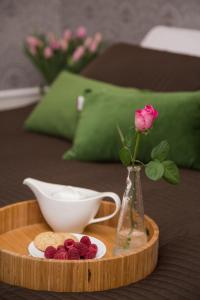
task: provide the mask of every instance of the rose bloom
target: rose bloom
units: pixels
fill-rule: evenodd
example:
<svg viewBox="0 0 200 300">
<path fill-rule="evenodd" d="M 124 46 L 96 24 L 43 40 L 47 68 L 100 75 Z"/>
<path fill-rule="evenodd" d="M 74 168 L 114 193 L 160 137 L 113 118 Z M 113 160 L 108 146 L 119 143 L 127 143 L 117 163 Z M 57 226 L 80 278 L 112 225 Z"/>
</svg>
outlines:
<svg viewBox="0 0 200 300">
<path fill-rule="evenodd" d="M 87 31 L 85 27 L 83 26 L 79 26 L 81 27 L 78 27 L 76 31 L 76 35 L 77 37 L 82 39 L 86 37 L 87 33 Z"/>
<path fill-rule="evenodd" d="M 143 108 L 145 109 L 140 109 L 135 111 L 135 127 L 138 132 L 145 132 L 151 128 L 152 127 L 155 120 L 158 116 L 158 113 L 156 109 L 151 105 L 147 105 Z"/>
<path fill-rule="evenodd" d="M 83 46 L 79 46 L 74 52 L 72 56 L 72 61 L 74 62 L 78 62 L 83 56 L 85 52 L 85 48 Z"/>
</svg>

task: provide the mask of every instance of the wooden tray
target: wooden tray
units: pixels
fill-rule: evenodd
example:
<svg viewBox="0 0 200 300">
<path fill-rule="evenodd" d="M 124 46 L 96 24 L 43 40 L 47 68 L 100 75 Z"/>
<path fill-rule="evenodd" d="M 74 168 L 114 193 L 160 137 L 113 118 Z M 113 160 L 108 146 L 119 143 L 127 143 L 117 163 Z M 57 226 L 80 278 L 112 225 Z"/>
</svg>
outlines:
<svg viewBox="0 0 200 300">
<path fill-rule="evenodd" d="M 158 254 L 158 243 L 159 231 L 157 226 L 151 218 L 145 216 L 145 223 L 149 233 L 149 240 L 147 244 L 136 252 L 130 255 L 120 256 L 113 256 L 112 251 L 115 240 L 115 229 L 117 222 L 117 217 L 97 225 L 94 224 L 87 227 L 85 233 L 98 238 L 106 244 L 107 248 L 107 252 L 104 258 L 96 260 L 69 261 L 49 260 L 30 257 L 27 250 L 27 246 L 34 238 L 39 233 L 49 229 L 42 216 L 36 200 L 32 200 L 18 203 L 0 208 L 0 281 L 14 285 L 36 290 L 40 290 L 64 292 L 68 291 L 72 292 L 95 291 L 105 290 L 120 287 L 135 282 L 144 278 L 152 272 L 156 266 Z M 98 216 L 110 214 L 114 209 L 114 204 L 103 200 Z"/>
</svg>

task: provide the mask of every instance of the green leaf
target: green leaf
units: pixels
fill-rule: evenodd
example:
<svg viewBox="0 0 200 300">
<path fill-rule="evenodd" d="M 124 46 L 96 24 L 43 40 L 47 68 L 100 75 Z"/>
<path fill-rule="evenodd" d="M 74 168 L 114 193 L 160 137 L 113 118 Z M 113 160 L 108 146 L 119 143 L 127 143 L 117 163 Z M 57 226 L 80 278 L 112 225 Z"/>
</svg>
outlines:
<svg viewBox="0 0 200 300">
<path fill-rule="evenodd" d="M 154 181 L 156 181 L 162 178 L 162 177 L 164 173 L 164 168 L 163 164 L 158 161 L 151 161 L 146 165 L 145 169 L 145 173 L 147 176 L 149 178 Z"/>
<path fill-rule="evenodd" d="M 163 178 L 168 182 L 172 184 L 178 184 L 180 181 L 180 175 L 179 170 L 175 163 L 173 161 L 167 160 L 163 162 L 162 163 L 164 167 L 164 173 Z"/>
<path fill-rule="evenodd" d="M 156 159 L 162 162 L 163 161 L 166 159 L 167 159 L 170 147 L 167 141 L 163 141 L 155 147 L 153 149 L 151 153 L 151 157 L 153 160 Z"/>
<path fill-rule="evenodd" d="M 129 166 L 131 164 L 131 160 L 132 160 L 131 154 L 128 148 L 126 147 L 124 147 L 120 150 L 119 154 L 121 162 L 126 166 Z"/>
</svg>

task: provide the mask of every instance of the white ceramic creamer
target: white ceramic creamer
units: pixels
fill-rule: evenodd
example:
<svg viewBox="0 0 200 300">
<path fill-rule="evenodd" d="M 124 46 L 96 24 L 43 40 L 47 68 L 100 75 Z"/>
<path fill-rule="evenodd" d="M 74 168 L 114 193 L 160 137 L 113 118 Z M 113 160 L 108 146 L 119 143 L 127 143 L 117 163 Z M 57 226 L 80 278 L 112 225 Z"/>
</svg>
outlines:
<svg viewBox="0 0 200 300">
<path fill-rule="evenodd" d="M 108 192 L 101 193 L 93 190 L 71 186 L 67 186 L 49 183 L 30 178 L 28 178 L 23 181 L 23 184 L 27 185 L 32 191 L 35 195 L 37 199 L 42 213 L 46 221 L 49 225 L 54 231 L 78 233 L 82 233 L 85 227 L 89 224 L 100 222 L 107 220 L 115 216 L 115 214 L 119 211 L 121 202 L 119 197 L 116 193 Z M 99 209 L 101 201 L 104 197 L 113 199 L 116 206 L 115 211 L 111 214 L 107 216 L 96 218 L 95 217 Z"/>
</svg>

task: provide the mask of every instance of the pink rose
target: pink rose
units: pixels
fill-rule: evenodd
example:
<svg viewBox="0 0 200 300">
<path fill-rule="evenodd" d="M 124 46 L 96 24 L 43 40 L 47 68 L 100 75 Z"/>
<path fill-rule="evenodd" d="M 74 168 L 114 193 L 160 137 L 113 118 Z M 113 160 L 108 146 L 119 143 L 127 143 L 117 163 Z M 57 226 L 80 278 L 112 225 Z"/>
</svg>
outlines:
<svg viewBox="0 0 200 300">
<path fill-rule="evenodd" d="M 140 132 L 144 132 L 151 128 L 153 125 L 154 121 L 158 116 L 158 112 L 154 109 L 152 105 L 146 105 L 144 109 L 140 109 L 135 111 L 135 126 L 136 130 Z"/>
<path fill-rule="evenodd" d="M 53 52 L 51 48 L 50 47 L 46 47 L 44 50 L 44 57 L 47 59 L 51 58 L 53 56 Z"/>
<path fill-rule="evenodd" d="M 81 27 L 78 27 L 76 31 L 76 35 L 77 37 L 82 39 L 86 37 L 87 33 L 87 31 L 85 27 L 83 26 L 79 26 Z"/>
<path fill-rule="evenodd" d="M 144 109 L 151 114 L 152 114 L 154 119 L 156 119 L 158 116 L 158 111 L 155 109 L 154 108 L 152 105 L 146 105 Z"/>
<path fill-rule="evenodd" d="M 68 47 L 68 41 L 67 40 L 63 38 L 63 39 L 60 40 L 60 46 L 61 50 L 66 51 Z"/>
<path fill-rule="evenodd" d="M 78 62 L 83 56 L 85 52 L 85 48 L 83 46 L 79 46 L 74 52 L 72 56 L 72 61 L 74 62 Z"/>
<path fill-rule="evenodd" d="M 68 41 L 72 38 L 72 34 L 71 30 L 67 29 L 66 29 L 63 34 L 63 38 L 67 41 Z"/>
</svg>

